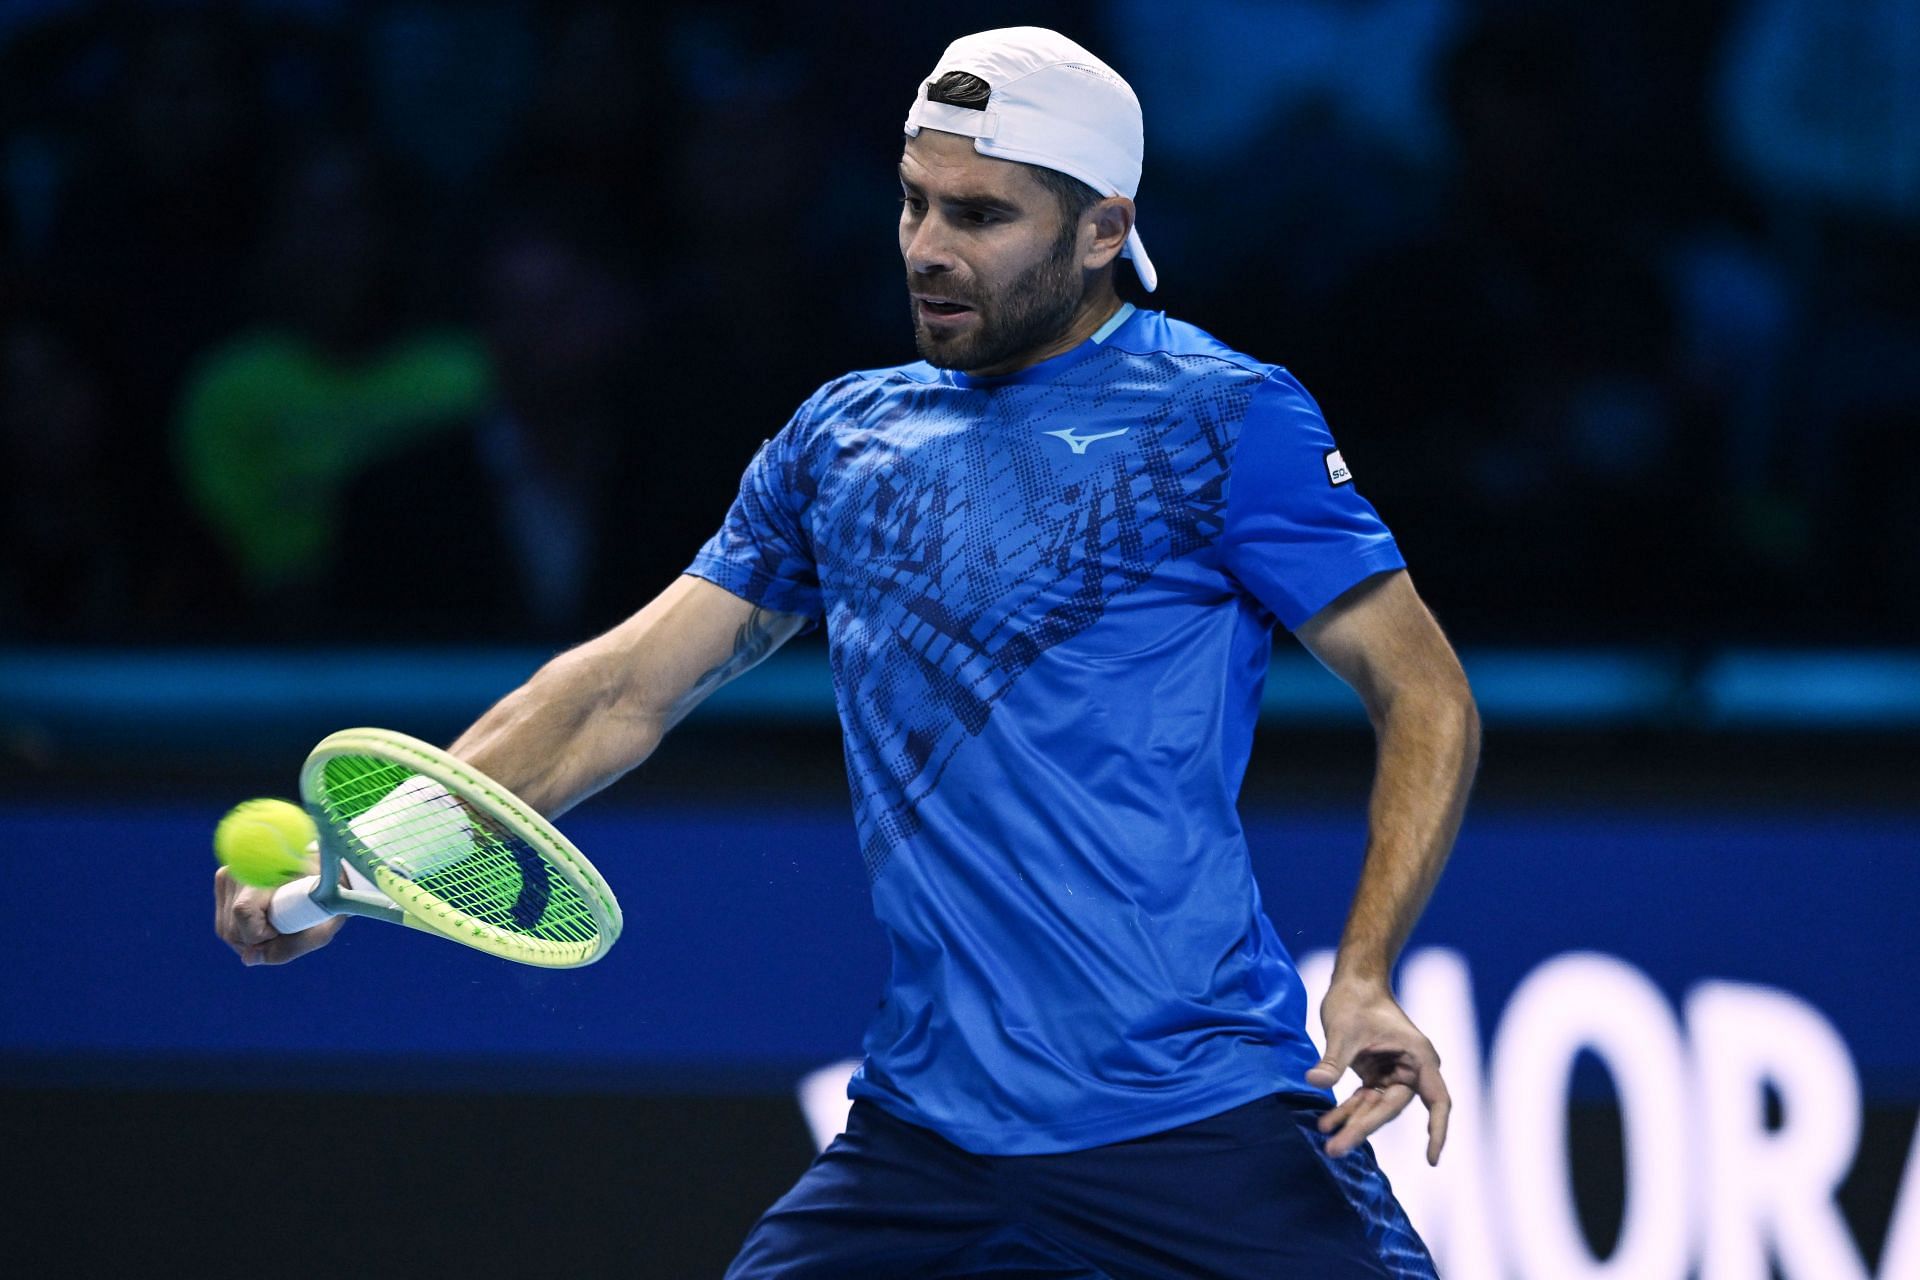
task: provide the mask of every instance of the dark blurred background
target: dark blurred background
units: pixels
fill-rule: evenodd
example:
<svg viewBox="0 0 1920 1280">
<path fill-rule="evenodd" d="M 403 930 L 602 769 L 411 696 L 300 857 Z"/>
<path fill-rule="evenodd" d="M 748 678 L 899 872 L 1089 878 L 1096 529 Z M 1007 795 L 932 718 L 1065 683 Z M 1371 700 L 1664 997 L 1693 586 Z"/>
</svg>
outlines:
<svg viewBox="0 0 1920 1280">
<path fill-rule="evenodd" d="M 1832 1117 L 1756 1066 L 1754 1147 L 1712 1135 L 1648 1156 L 1634 1065 L 1593 1044 L 1567 1059 L 1567 1195 L 1588 1248 L 1620 1277 L 1920 1276 L 1920 1024 L 1916 1020 L 1920 752 L 1920 3 L 1915 0 L 1129 0 L 965 6 L 405 0 L 0 1 L 0 835 L 23 876 L 86 889 L 87 938 L 23 894 L 8 907 L 0 1143 L 38 1162 L 29 1267 L 121 1266 L 159 1243 L 208 1275 L 248 1270 L 208 1259 L 268 1130 L 312 1152 L 287 1195 L 367 1226 L 354 1179 L 384 1180 L 456 1219 L 510 1153 L 559 1179 L 503 1217 L 491 1254 L 576 1274 L 715 1275 L 753 1215 L 804 1167 L 810 1146 L 791 1083 L 851 1050 L 886 961 L 865 914 L 819 637 L 722 694 L 582 822 L 628 907 L 632 940 L 586 978 L 531 977 L 356 925 L 327 958 L 284 974 L 241 971 L 204 929 L 206 837 L 220 810 L 248 794 L 286 793 L 309 743 L 355 720 L 445 740 L 552 651 L 616 622 L 672 580 L 718 523 L 751 452 L 829 377 L 914 358 L 893 231 L 900 124 L 916 84 L 952 37 L 996 25 L 1048 24 L 1089 45 L 1136 86 L 1148 123 L 1140 217 L 1163 287 L 1122 289 L 1302 378 L 1468 662 L 1490 731 L 1479 801 L 1417 945 L 1474 965 L 1461 1058 L 1528 1041 L 1518 993 L 1558 955 L 1604 953 L 1651 985 L 1692 1063 L 1728 1060 L 1692 997 L 1722 979 L 1801 999 L 1850 1052 L 1858 1138 L 1829 1182 L 1762 1179 L 1700 1219 L 1671 1256 L 1651 1220 L 1662 1160 L 1713 1186 Z M 1354 868 L 1371 742 L 1353 701 L 1282 640 L 1245 800 L 1268 904 L 1299 951 L 1332 945 Z M 1423 1190 L 1422 1222 L 1460 1278 L 1587 1274 L 1511 1227 L 1539 1183 L 1521 1158 L 1463 1156 L 1454 1196 Z M 383 1225 L 371 1239 L 428 1275 L 454 1238 Z M 1471 1080 L 1461 1115 L 1519 1105 Z"/>
<path fill-rule="evenodd" d="M 0 381 L 6 545 L 0 637 L 13 642 L 571 638 L 613 621 L 677 573 L 723 513 L 742 462 L 814 387 L 838 372 L 913 358 L 892 236 L 892 162 L 912 85 L 958 28 L 938 7 L 571 3 L 14 3 L 0 9 Z M 1305 380 L 1455 634 L 1468 641 L 1879 642 L 1912 638 L 1914 418 L 1920 395 L 1920 204 L 1909 5 L 1713 0 L 1596 5 L 1412 0 L 1171 5 L 982 4 L 966 22 L 1045 21 L 1079 35 L 1133 80 L 1148 109 L 1142 220 L 1167 283 L 1151 301 Z M 467 558 L 460 581 L 396 572 L 379 550 L 400 539 Z"/>
</svg>

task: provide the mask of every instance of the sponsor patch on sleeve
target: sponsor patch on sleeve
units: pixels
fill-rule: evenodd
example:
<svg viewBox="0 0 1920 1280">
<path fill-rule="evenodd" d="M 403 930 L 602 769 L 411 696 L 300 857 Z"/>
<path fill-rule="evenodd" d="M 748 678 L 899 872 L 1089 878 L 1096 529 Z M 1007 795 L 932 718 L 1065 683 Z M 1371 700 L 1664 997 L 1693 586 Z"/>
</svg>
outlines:
<svg viewBox="0 0 1920 1280">
<path fill-rule="evenodd" d="M 1353 478 L 1338 449 L 1327 451 L 1323 458 L 1328 473 L 1330 484 L 1336 487 L 1351 483 Z"/>
</svg>

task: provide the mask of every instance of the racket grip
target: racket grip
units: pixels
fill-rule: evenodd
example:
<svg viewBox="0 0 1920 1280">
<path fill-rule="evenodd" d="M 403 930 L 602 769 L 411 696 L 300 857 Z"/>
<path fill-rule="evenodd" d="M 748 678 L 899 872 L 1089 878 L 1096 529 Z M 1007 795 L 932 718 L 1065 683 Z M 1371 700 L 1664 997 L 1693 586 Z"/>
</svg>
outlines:
<svg viewBox="0 0 1920 1280">
<path fill-rule="evenodd" d="M 330 919 L 333 913 L 323 906 L 313 901 L 310 895 L 318 884 L 318 875 L 308 875 L 279 886 L 271 897 L 268 910 L 268 921 L 281 934 L 297 933 Z"/>
</svg>

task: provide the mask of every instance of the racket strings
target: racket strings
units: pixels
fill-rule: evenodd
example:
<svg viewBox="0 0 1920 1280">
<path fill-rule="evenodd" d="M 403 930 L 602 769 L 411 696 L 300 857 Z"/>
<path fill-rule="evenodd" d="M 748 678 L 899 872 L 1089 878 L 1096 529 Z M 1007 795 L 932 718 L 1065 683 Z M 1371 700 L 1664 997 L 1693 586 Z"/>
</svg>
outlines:
<svg viewBox="0 0 1920 1280">
<path fill-rule="evenodd" d="M 587 901 L 538 848 L 448 792 L 438 783 L 394 762 L 344 754 L 324 763 L 322 807 L 328 819 L 373 861 L 404 877 L 459 912 L 498 929 L 555 942 L 587 942 L 599 937 L 599 926 Z"/>
</svg>

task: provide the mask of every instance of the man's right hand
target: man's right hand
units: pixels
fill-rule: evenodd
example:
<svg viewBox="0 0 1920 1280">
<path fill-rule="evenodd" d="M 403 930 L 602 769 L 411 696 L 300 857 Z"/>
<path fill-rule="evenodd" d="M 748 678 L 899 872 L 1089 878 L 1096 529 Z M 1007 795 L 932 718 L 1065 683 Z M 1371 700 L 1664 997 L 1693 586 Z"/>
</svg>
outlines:
<svg viewBox="0 0 1920 1280">
<path fill-rule="evenodd" d="M 217 870 L 214 877 L 215 931 L 247 965 L 286 963 L 329 943 L 347 919 L 340 915 L 306 930 L 284 935 L 275 930 L 267 918 L 273 890 L 241 886 L 224 867 Z"/>
</svg>

